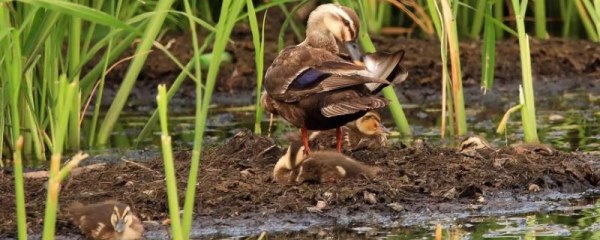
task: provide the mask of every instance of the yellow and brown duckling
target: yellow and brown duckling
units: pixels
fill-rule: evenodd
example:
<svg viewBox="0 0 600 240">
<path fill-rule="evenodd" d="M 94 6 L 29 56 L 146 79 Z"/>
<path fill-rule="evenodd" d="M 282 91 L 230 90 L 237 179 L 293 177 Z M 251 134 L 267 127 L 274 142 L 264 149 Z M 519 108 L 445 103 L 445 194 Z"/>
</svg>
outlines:
<svg viewBox="0 0 600 240">
<path fill-rule="evenodd" d="M 374 178 L 381 170 L 380 168 L 363 164 L 345 155 L 335 151 L 316 151 L 309 155 L 305 156 L 303 152 L 303 147 L 301 142 L 297 141 L 291 143 L 287 151 L 278 161 L 273 172 L 275 181 L 281 184 L 300 184 L 304 182 L 331 183 L 344 178 L 355 178 L 364 177 L 368 179 Z"/>
<path fill-rule="evenodd" d="M 375 111 L 369 111 L 362 117 L 354 121 L 350 122 L 343 127 L 343 141 L 347 148 L 351 150 L 368 149 L 376 149 L 387 146 L 387 137 L 389 132 L 383 125 L 381 121 L 381 116 Z M 318 149 L 332 148 L 335 144 L 335 133 L 330 130 L 328 131 L 321 131 L 313 132 L 310 136 L 311 147 L 315 147 Z"/>
<path fill-rule="evenodd" d="M 375 53 L 362 56 L 356 43 L 359 30 L 359 18 L 352 9 L 334 4 L 322 4 L 309 14 L 305 40 L 300 44 L 283 49 L 267 70 L 265 77 L 265 86 L 266 92 L 262 97 L 263 106 L 271 113 L 277 114 L 295 126 L 301 128 L 302 140 L 305 150 L 310 153 L 308 141 L 308 130 L 323 130 L 336 129 L 337 149 L 341 153 L 342 143 L 342 126 L 365 115 L 370 110 L 384 107 L 389 103 L 386 99 L 375 95 L 385 86 L 403 81 L 408 74 L 399 64 L 403 57 L 403 50 L 392 53 Z M 345 43 L 352 59 L 341 57 L 336 40 Z"/>
<path fill-rule="evenodd" d="M 144 230 L 143 225 L 139 218 L 133 213 L 128 205 L 114 200 L 110 200 L 99 203 L 86 205 L 78 202 L 73 203 L 68 207 L 68 212 L 73 222 L 79 227 L 83 234 L 90 239 L 101 240 L 119 240 L 142 239 Z"/>
</svg>

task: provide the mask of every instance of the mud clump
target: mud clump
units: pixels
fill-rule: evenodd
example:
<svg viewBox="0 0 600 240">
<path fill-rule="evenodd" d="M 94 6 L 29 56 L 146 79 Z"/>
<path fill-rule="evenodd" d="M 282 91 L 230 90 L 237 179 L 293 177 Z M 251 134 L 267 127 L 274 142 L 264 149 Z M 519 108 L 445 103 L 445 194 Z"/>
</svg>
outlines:
<svg viewBox="0 0 600 240">
<path fill-rule="evenodd" d="M 351 157 L 370 165 L 379 167 L 383 170 L 373 179 L 345 179 L 334 184 L 306 184 L 291 186 L 283 186 L 274 182 L 272 175 L 273 167 L 287 146 L 276 146 L 272 139 L 255 135 L 247 131 L 241 131 L 223 144 L 206 148 L 202 153 L 201 168 L 198 176 L 196 216 L 214 219 L 225 219 L 233 217 L 272 214 L 305 214 L 320 203 L 319 210 L 342 209 L 347 213 L 371 211 L 389 211 L 391 215 L 411 212 L 440 203 L 444 205 L 469 202 L 485 204 L 487 198 L 497 192 L 509 192 L 520 194 L 550 189 L 568 193 L 583 191 L 600 185 L 600 171 L 590 162 L 599 160 L 589 155 L 556 151 L 542 154 L 535 151 L 517 151 L 513 148 L 479 151 L 475 154 L 465 155 L 454 149 L 432 147 L 425 144 L 415 147 L 393 146 L 376 151 L 363 150 L 349 153 Z M 149 161 L 127 162 L 105 165 L 104 169 L 73 176 L 66 181 L 61 192 L 57 226 L 57 234 L 78 234 L 79 230 L 67 220 L 66 207 L 69 202 L 78 201 L 86 204 L 113 199 L 129 204 L 139 215 L 143 221 L 153 221 L 159 223 L 168 218 L 168 211 L 162 158 Z M 6 170 L 0 173 L 0 205 L 4 206 L 0 211 L 0 237 L 15 237 L 16 224 L 13 176 Z M 30 230 L 34 232 L 41 231 L 46 195 L 45 178 L 28 178 L 25 182 L 27 207 L 27 218 Z M 192 151 L 182 151 L 176 154 L 176 171 L 181 205 L 183 201 Z"/>
</svg>

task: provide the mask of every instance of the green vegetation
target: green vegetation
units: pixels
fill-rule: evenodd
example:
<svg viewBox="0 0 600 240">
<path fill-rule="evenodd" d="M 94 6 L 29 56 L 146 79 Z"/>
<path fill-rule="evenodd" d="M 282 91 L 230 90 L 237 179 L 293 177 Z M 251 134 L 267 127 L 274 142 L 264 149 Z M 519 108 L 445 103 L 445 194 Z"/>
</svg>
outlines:
<svg viewBox="0 0 600 240">
<path fill-rule="evenodd" d="M 243 22 L 250 26 L 255 53 L 256 83 L 255 133 L 261 133 L 262 111 L 261 100 L 267 25 L 269 21 L 267 11 L 281 11 L 286 17 L 278 37 L 279 50 L 283 47 L 286 33 L 293 33 L 296 40 L 301 40 L 304 34 L 303 23 L 294 19 L 295 14 L 307 4 L 308 0 L 242 1 L 217 1 L 209 0 L 176 2 L 171 0 L 127 1 L 37 0 L 0 1 L 0 133 L 3 138 L 0 156 L 13 159 L 18 235 L 20 239 L 27 239 L 23 168 L 28 160 L 50 161 L 46 210 L 43 238 L 53 240 L 62 179 L 86 156 L 82 154 L 76 155 L 67 163 L 62 162 L 63 157 L 81 149 L 108 147 L 120 116 L 137 79 L 151 51 L 162 51 L 181 68 L 181 72 L 167 90 L 166 86 L 159 87 L 158 109 L 154 110 L 134 143 L 139 143 L 156 129 L 160 120 L 173 238 L 189 239 L 196 197 L 196 187 L 203 143 L 212 96 L 222 62 L 233 59 L 225 50 L 235 25 Z M 462 135 L 467 133 L 466 114 L 462 88 L 459 39 L 483 39 L 481 84 L 484 91 L 493 91 L 496 39 L 517 36 L 519 41 L 523 83 L 519 94 L 520 104 L 510 109 L 500 124 L 498 132 L 503 133 L 510 114 L 519 110 L 526 142 L 538 142 L 528 31 L 541 40 L 554 36 L 584 37 L 592 41 L 600 41 L 600 0 L 521 1 L 511 0 L 510 5 L 501 0 L 407 0 L 403 1 L 346 0 L 336 1 L 355 8 L 361 17 L 360 41 L 365 52 L 376 52 L 371 36 L 387 34 L 404 34 L 413 37 L 439 37 L 442 63 L 442 134 Z M 194 81 L 196 94 L 195 131 L 190 171 L 183 207 L 183 214 L 180 219 L 173 158 L 167 122 L 167 106 L 186 80 Z M 190 31 L 193 55 L 187 63 L 181 63 L 159 40 L 164 34 L 178 31 Z M 129 66 L 109 109 L 101 109 L 107 73 L 119 65 Z M 390 110 L 400 133 L 404 136 L 411 136 L 411 130 L 401 105 L 392 87 L 383 89 L 383 95 L 391 101 Z M 81 123 L 86 116 L 91 119 L 90 127 L 83 129 Z M 528 26 L 524 20 L 534 16 L 533 24 Z M 558 23 L 550 21 L 551 17 L 561 19 Z M 132 54 L 125 54 L 129 49 L 136 51 Z"/>
<path fill-rule="evenodd" d="M 522 123 L 526 142 L 539 142 L 537 131 L 537 126 L 535 112 L 535 105 L 533 89 L 533 80 L 531 68 L 531 59 L 528 36 L 525 30 L 524 19 L 528 1 L 526 0 L 519 2 L 519 0 L 512 0 L 512 6 L 514 10 L 516 19 L 520 50 L 520 54 L 522 74 L 522 82 L 523 80 L 522 91 L 520 87 L 520 103 L 522 104 L 521 113 Z"/>
</svg>

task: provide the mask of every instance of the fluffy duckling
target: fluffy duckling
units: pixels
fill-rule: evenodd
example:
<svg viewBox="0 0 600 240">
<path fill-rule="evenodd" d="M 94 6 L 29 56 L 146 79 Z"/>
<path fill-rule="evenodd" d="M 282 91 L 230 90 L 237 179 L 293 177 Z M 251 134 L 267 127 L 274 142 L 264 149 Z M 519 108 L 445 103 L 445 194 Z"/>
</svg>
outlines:
<svg viewBox="0 0 600 240">
<path fill-rule="evenodd" d="M 304 182 L 309 182 L 328 183 L 335 182 L 344 178 L 353 178 L 364 177 L 370 179 L 374 178 L 381 170 L 377 167 L 365 165 L 336 151 L 317 151 L 305 157 L 303 153 L 303 145 L 299 142 L 292 142 L 286 153 L 279 160 L 275 166 L 273 174 L 275 181 L 281 184 L 300 184 Z"/>
<path fill-rule="evenodd" d="M 375 111 L 369 111 L 362 117 L 354 121 L 350 122 L 343 127 L 343 140 L 346 147 L 352 151 L 362 149 L 375 149 L 387 146 L 387 140 L 388 130 L 382 125 L 380 115 Z M 312 133 L 309 138 L 312 147 L 316 147 L 318 149 L 325 149 L 335 146 L 335 132 L 331 131 L 317 131 Z"/>
<path fill-rule="evenodd" d="M 352 9 L 334 4 L 322 4 L 309 15 L 305 40 L 300 44 L 283 49 L 267 70 L 265 77 L 265 94 L 261 97 L 264 108 L 273 114 L 277 114 L 295 126 L 301 128 L 302 140 L 305 151 L 309 154 L 308 130 L 321 130 L 336 129 L 337 148 L 340 153 L 342 149 L 342 126 L 365 115 L 370 110 L 387 106 L 388 102 L 385 98 L 375 96 L 383 87 L 406 80 L 407 73 L 400 65 L 404 52 L 398 51 L 390 54 L 384 53 L 375 53 L 362 56 L 356 43 L 359 30 L 359 18 Z M 350 53 L 351 61 L 341 57 L 336 40 L 344 43 Z"/>
<path fill-rule="evenodd" d="M 69 214 L 72 220 L 89 239 L 102 240 L 118 240 L 141 239 L 144 231 L 143 225 L 139 218 L 133 213 L 128 205 L 114 200 L 110 200 L 95 204 L 85 205 L 78 202 L 72 203 L 68 209 Z"/>
</svg>

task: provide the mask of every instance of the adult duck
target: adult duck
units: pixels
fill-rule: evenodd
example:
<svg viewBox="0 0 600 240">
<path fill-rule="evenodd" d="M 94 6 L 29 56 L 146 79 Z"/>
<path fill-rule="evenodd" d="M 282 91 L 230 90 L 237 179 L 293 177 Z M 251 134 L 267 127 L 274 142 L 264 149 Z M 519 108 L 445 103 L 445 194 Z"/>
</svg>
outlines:
<svg viewBox="0 0 600 240">
<path fill-rule="evenodd" d="M 325 4 L 319 6 L 309 15 L 305 40 L 300 44 L 283 49 L 267 70 L 265 77 L 265 86 L 266 92 L 262 97 L 262 103 L 267 111 L 279 115 L 295 126 L 301 128 L 302 140 L 306 153 L 311 153 L 308 141 L 308 130 L 326 130 L 336 128 L 337 149 L 340 153 L 342 149 L 342 131 L 340 127 L 363 116 L 370 110 L 385 107 L 388 103 L 387 99 L 375 96 L 384 86 L 402 81 L 406 78 L 407 74 L 399 64 L 403 56 L 404 51 L 398 51 L 390 54 L 380 53 L 361 55 L 356 42 L 359 31 L 359 18 L 352 9 L 334 4 Z M 348 49 L 350 59 L 341 56 L 336 41 L 342 42 Z"/>
</svg>

